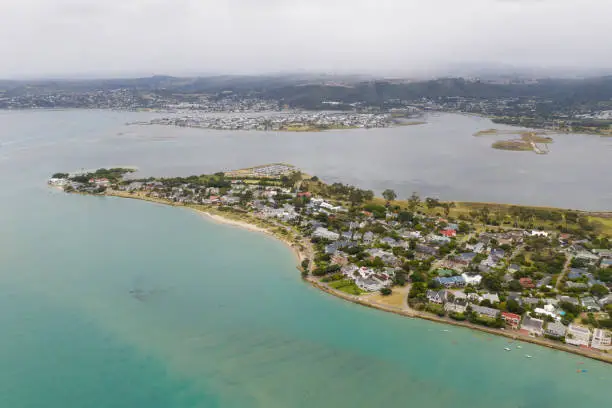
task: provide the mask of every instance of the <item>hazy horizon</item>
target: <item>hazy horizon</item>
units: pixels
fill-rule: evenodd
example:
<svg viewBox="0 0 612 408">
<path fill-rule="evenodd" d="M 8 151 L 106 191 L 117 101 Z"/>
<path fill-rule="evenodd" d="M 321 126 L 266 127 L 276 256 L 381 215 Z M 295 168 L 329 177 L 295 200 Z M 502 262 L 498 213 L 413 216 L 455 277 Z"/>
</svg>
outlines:
<svg viewBox="0 0 612 408">
<path fill-rule="evenodd" d="M 322 73 L 343 75 L 356 74 L 402 77 L 420 79 L 443 75 L 468 75 L 484 70 L 497 70 L 502 73 L 531 72 L 543 75 L 596 75 L 612 73 L 612 56 L 606 43 L 612 2 L 605 0 L 466 0 L 432 0 L 426 3 L 415 0 L 380 0 L 375 3 L 355 0 L 227 0 L 222 4 L 209 0 L 4 0 L 0 5 L 0 34 L 5 40 L 0 43 L 0 52 L 7 57 L 0 66 L 0 79 L 141 77 L 155 75 L 190 76 L 224 75 L 264 75 Z"/>
</svg>

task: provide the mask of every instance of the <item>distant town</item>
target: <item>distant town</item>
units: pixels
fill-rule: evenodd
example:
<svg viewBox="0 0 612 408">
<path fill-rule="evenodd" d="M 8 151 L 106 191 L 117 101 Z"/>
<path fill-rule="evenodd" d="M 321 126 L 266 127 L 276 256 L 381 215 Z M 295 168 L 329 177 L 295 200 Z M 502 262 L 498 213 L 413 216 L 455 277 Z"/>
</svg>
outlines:
<svg viewBox="0 0 612 408">
<path fill-rule="evenodd" d="M 271 114 L 255 116 L 244 115 L 220 116 L 207 114 L 203 112 L 199 114 L 192 112 L 171 117 L 158 118 L 147 122 L 140 122 L 135 124 L 166 125 L 223 130 L 248 130 L 271 131 L 317 131 L 335 129 L 372 128 L 381 128 L 404 123 L 409 124 L 416 122 L 402 122 L 388 114 L 380 114 L 332 112 L 304 112 L 280 114 Z"/>
<path fill-rule="evenodd" d="M 381 79 L 365 81 L 352 79 L 321 80 L 286 77 L 204 78 L 151 77 L 138 79 L 83 81 L 40 81 L 36 82 L 0 81 L 0 109 L 96 109 L 151 110 L 173 114 L 157 122 L 164 124 L 234 130 L 246 129 L 257 130 L 267 129 L 270 125 L 255 116 L 239 119 L 237 123 L 229 119 L 209 118 L 206 113 L 228 113 L 281 112 L 305 116 L 296 120 L 290 127 L 300 128 L 300 123 L 314 124 L 301 126 L 303 130 L 315 130 L 319 127 L 383 127 L 393 123 L 388 118 L 417 117 L 426 111 L 468 113 L 490 117 L 496 123 L 563 132 L 586 133 L 612 135 L 612 77 L 577 79 L 504 78 L 495 80 L 480 78 L 443 78 L 426 81 L 414 81 Z M 330 116 L 317 119 L 315 111 L 343 111 L 337 121 Z M 276 114 L 269 118 L 280 131 L 284 127 Z"/>
<path fill-rule="evenodd" d="M 303 278 L 321 289 L 352 301 L 400 314 L 421 317 L 483 330 L 609 361 L 609 352 L 612 348 L 612 266 L 611 213 L 587 213 L 579 211 L 493 204 L 442 202 L 434 198 L 422 198 L 416 193 L 400 201 L 393 190 L 384 190 L 382 198 L 375 197 L 373 192 L 338 183 L 328 184 L 287 164 L 278 163 L 241 170 L 189 177 L 137 179 L 132 169 L 101 169 L 94 172 L 55 173 L 48 183 L 68 192 L 125 197 L 187 207 L 239 223 L 258 226 L 288 243 L 299 255 Z M 504 350 L 516 352 L 516 346 Z"/>
</svg>

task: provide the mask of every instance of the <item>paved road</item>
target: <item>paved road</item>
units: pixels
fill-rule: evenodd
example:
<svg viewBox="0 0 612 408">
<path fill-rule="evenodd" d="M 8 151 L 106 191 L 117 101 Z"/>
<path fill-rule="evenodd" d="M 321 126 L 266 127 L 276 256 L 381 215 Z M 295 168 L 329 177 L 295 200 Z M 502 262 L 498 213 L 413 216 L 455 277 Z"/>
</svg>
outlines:
<svg viewBox="0 0 612 408">
<path fill-rule="evenodd" d="M 566 261 L 564 265 L 563 270 L 561 274 L 558 278 L 555 287 L 556 290 L 559 290 L 560 288 L 561 283 L 563 279 L 567 274 L 570 268 L 571 261 L 573 257 L 570 255 L 566 254 Z"/>
</svg>

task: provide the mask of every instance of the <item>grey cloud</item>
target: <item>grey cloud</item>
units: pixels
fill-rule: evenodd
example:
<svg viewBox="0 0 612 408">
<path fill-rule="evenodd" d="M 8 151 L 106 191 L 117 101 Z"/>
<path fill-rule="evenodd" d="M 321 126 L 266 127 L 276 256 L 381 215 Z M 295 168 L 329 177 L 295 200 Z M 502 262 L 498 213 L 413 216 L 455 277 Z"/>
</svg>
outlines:
<svg viewBox="0 0 612 408">
<path fill-rule="evenodd" d="M 23 75 L 59 75 L 75 73 L 108 74 L 135 73 L 246 73 L 309 70 L 332 72 L 372 72 L 406 74 L 425 74 L 436 68 L 466 62 L 497 64 L 553 66 L 612 67 L 612 53 L 607 43 L 612 3 L 608 0 L 428 0 L 224 0 L 1 0 L 0 8 L 0 51 L 3 57 L 0 67 L 0 77 Z"/>
</svg>

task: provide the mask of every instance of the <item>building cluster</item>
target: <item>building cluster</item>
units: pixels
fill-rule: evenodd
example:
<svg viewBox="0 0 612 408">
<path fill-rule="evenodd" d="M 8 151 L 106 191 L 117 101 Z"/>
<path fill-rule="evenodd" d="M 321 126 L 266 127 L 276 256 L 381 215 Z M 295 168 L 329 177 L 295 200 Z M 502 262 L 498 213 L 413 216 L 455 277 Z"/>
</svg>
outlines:
<svg viewBox="0 0 612 408">
<path fill-rule="evenodd" d="M 280 113 L 256 115 L 211 115 L 204 111 L 193 111 L 187 112 L 183 111 L 174 116 L 153 119 L 145 124 L 201 128 L 223 130 L 248 130 L 271 131 L 298 130 L 317 130 L 351 128 L 378 128 L 391 126 L 393 123 L 392 116 L 385 114 L 334 112 L 306 112 Z"/>
<path fill-rule="evenodd" d="M 282 105 L 277 101 L 258 98 L 237 96 L 230 93 L 215 93 L 211 94 L 197 93 L 192 93 L 144 91 L 132 88 L 101 89 L 85 91 L 43 90 L 34 88 L 9 92 L 0 90 L 0 109 L 48 109 L 57 108 L 68 109 L 72 108 L 79 109 L 156 110 L 167 112 L 184 112 L 188 111 L 209 112 L 256 112 L 279 111 Z"/>
<path fill-rule="evenodd" d="M 162 98 L 152 96 L 146 97 L 134 90 L 128 89 L 114 89 L 112 90 L 101 90 L 82 92 L 52 91 L 42 92 L 29 91 L 21 92 L 15 95 L 0 92 L 0 109 L 48 109 L 59 108 L 66 109 L 75 108 L 132 110 L 146 108 L 155 108 L 162 107 L 166 101 Z"/>
</svg>

